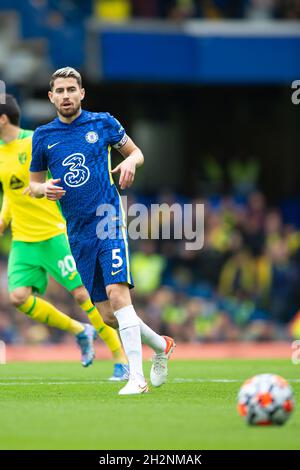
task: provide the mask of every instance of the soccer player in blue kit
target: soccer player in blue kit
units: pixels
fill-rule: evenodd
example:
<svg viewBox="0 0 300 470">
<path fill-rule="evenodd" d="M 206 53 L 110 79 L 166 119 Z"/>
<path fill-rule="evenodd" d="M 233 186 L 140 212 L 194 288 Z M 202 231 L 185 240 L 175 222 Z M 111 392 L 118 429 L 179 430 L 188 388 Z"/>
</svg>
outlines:
<svg viewBox="0 0 300 470">
<path fill-rule="evenodd" d="M 130 272 L 128 244 L 125 217 L 119 193 L 112 177 L 112 173 L 120 173 L 119 184 L 122 190 L 132 185 L 137 167 L 143 164 L 144 158 L 141 151 L 127 134 L 121 124 L 107 112 L 94 113 L 80 109 L 85 95 L 80 74 L 70 66 L 56 71 L 51 77 L 50 84 L 49 98 L 56 108 L 58 117 L 51 122 L 36 129 L 33 137 L 30 192 L 33 197 L 44 197 L 54 201 L 59 200 L 66 222 L 71 249 L 84 284 L 107 324 L 118 329 L 128 359 L 130 373 L 128 383 L 119 391 L 119 395 L 130 395 L 148 392 L 148 385 L 143 373 L 141 341 L 150 346 L 155 351 L 150 376 L 151 383 L 157 387 L 166 382 L 167 376 L 167 361 L 175 346 L 174 340 L 166 336 L 159 336 L 138 317 L 132 304 L 130 293 L 133 283 Z M 110 147 L 116 148 L 125 159 L 115 169 L 111 171 Z M 109 220 L 107 233 L 100 223 L 105 219 L 101 209 L 109 205 L 115 209 Z M 46 181 L 48 170 L 53 178 Z"/>
</svg>

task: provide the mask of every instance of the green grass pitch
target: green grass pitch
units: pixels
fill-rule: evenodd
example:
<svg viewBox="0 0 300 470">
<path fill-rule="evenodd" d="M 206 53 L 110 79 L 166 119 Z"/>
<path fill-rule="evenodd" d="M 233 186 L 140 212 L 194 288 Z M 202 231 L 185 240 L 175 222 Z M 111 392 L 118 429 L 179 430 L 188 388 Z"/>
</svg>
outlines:
<svg viewBox="0 0 300 470">
<path fill-rule="evenodd" d="M 240 360 L 182 361 L 172 360 L 169 366 L 169 383 L 158 389 L 152 388 L 149 394 L 137 396 L 117 396 L 122 385 L 105 381 L 112 371 L 112 363 L 98 360 L 91 368 L 83 369 L 79 363 L 14 363 L 0 366 L 0 449 L 7 449 L 149 449 L 193 449 L 197 450 L 216 449 L 300 449 L 300 367 L 287 360 Z M 295 393 L 296 408 L 288 423 L 281 427 L 248 427 L 236 413 L 236 396 L 242 382 L 253 375 L 264 372 L 280 374 L 290 381 Z M 145 371 L 149 377 L 150 363 L 146 362 Z"/>
</svg>

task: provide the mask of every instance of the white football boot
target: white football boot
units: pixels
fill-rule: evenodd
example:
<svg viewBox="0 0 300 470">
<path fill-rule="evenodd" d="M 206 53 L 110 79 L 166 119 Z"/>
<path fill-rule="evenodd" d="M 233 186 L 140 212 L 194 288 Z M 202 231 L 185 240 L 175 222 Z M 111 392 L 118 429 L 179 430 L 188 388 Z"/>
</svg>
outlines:
<svg viewBox="0 0 300 470">
<path fill-rule="evenodd" d="M 168 374 L 168 360 L 174 349 L 176 345 L 175 340 L 167 336 L 162 336 L 166 341 L 166 348 L 164 352 L 155 354 L 152 360 L 153 363 L 151 368 L 150 377 L 151 382 L 153 386 L 158 387 L 162 385 L 166 382 Z"/>
<path fill-rule="evenodd" d="M 128 381 L 126 385 L 119 391 L 119 395 L 131 395 L 147 393 L 149 390 L 148 385 L 145 378 L 143 382 L 139 381 L 134 377 L 130 376 Z"/>
</svg>

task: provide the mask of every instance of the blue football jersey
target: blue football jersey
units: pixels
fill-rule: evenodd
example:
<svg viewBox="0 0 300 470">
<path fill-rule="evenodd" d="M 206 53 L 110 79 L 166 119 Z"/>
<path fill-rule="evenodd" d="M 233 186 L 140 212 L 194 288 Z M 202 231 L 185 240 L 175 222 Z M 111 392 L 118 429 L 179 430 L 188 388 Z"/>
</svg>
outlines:
<svg viewBox="0 0 300 470">
<path fill-rule="evenodd" d="M 120 196 L 112 178 L 110 153 L 111 147 L 121 148 L 126 142 L 128 138 L 122 125 L 112 116 L 108 113 L 94 113 L 83 110 L 78 118 L 69 124 L 64 123 L 57 118 L 47 124 L 37 128 L 34 133 L 32 147 L 32 160 L 30 170 L 34 172 L 49 170 L 53 179 L 61 179 L 60 185 L 66 190 L 66 194 L 60 200 L 62 211 L 67 223 L 69 237 L 71 242 L 75 242 L 77 237 L 85 239 L 96 237 L 100 219 L 108 216 L 103 213 L 99 215 L 99 207 L 104 204 L 112 205 L 115 209 L 117 216 L 112 218 L 118 226 L 125 222 L 120 211 Z"/>
</svg>

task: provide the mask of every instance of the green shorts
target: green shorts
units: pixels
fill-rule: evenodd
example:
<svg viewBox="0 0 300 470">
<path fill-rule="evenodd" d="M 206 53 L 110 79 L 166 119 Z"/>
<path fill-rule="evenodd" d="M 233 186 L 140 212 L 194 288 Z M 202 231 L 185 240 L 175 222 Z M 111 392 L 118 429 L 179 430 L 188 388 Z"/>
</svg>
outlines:
<svg viewBox="0 0 300 470">
<path fill-rule="evenodd" d="M 69 243 L 65 234 L 61 234 L 47 240 L 39 242 L 31 242 L 13 241 L 9 257 L 8 268 L 8 277 L 9 293 L 20 287 L 32 287 L 34 291 L 44 295 L 47 288 L 48 282 L 48 273 L 59 283 L 69 291 L 71 291 L 83 285 L 70 249 Z"/>
</svg>

